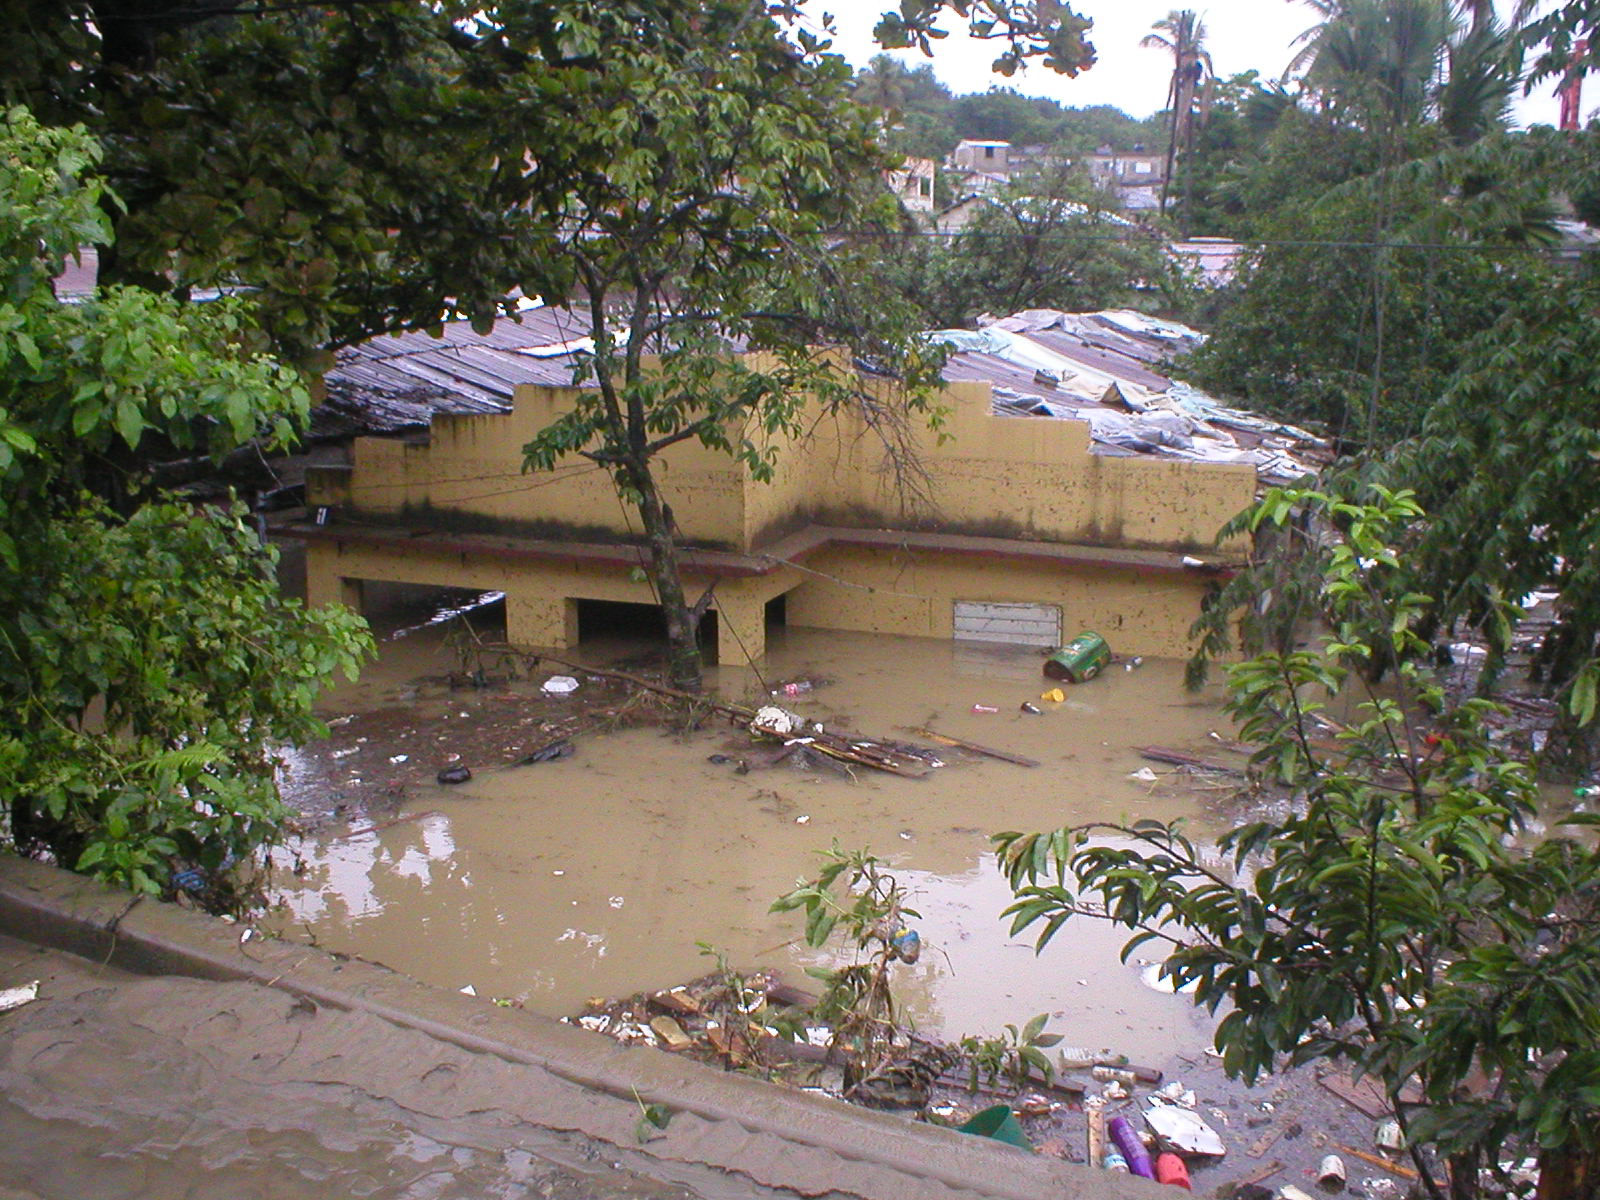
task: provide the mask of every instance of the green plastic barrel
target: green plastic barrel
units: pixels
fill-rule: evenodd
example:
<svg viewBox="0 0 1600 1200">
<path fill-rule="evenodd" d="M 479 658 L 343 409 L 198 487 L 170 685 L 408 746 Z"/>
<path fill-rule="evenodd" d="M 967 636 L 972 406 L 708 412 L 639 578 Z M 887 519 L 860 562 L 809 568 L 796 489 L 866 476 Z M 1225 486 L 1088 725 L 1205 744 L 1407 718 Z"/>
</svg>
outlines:
<svg viewBox="0 0 1600 1200">
<path fill-rule="evenodd" d="M 999 1104 L 982 1110 L 958 1127 L 960 1131 L 990 1138 L 1032 1152 L 1032 1147 L 1009 1105 Z"/>
<path fill-rule="evenodd" d="M 1092 631 L 1084 631 L 1065 646 L 1048 657 L 1044 665 L 1044 673 L 1051 678 L 1064 679 L 1076 684 L 1090 680 L 1099 674 L 1110 661 L 1111 653 L 1104 637 Z"/>
</svg>

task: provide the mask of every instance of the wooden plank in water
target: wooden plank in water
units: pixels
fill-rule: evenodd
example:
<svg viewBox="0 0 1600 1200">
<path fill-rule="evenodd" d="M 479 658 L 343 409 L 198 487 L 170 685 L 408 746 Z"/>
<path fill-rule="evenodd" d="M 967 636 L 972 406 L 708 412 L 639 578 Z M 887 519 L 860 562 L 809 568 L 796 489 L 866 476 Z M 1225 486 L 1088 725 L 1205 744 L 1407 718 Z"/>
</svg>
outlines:
<svg viewBox="0 0 1600 1200">
<path fill-rule="evenodd" d="M 1230 765 L 1184 752 L 1157 746 L 1145 746 L 1137 748 L 1137 752 L 1145 759 L 1171 765 L 1182 766 L 1237 776 L 1245 773 Z"/>
<path fill-rule="evenodd" d="M 1036 767 L 1040 765 L 1038 761 L 1019 755 L 945 735 L 923 727 L 914 727 L 907 730 L 918 736 L 927 738 L 943 745 L 950 746 L 1025 767 Z"/>
</svg>

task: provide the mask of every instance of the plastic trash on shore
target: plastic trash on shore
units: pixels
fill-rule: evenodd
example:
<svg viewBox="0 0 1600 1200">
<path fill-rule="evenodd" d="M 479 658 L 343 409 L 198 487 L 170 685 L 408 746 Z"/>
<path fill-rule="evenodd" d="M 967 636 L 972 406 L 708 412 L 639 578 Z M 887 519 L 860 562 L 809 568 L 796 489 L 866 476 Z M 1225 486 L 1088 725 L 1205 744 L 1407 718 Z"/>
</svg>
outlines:
<svg viewBox="0 0 1600 1200">
<path fill-rule="evenodd" d="M 1204 1119 L 1192 1111 L 1172 1105 L 1154 1105 L 1145 1112 L 1145 1120 L 1161 1141 L 1180 1154 L 1219 1157 L 1226 1154 L 1226 1147 L 1220 1136 Z"/>
<path fill-rule="evenodd" d="M 32 1002 L 37 999 L 40 980 L 35 980 L 23 985 L 0 990 L 0 1012 L 10 1011 Z"/>
<path fill-rule="evenodd" d="M 555 675 L 546 680 L 541 686 L 541 690 L 547 695 L 567 695 L 577 690 L 579 685 L 577 680 L 571 676 Z"/>
<path fill-rule="evenodd" d="M 750 728 L 753 733 L 779 737 L 789 737 L 803 733 L 806 723 L 803 717 L 774 705 L 767 705 L 758 710 L 750 724 Z"/>
</svg>

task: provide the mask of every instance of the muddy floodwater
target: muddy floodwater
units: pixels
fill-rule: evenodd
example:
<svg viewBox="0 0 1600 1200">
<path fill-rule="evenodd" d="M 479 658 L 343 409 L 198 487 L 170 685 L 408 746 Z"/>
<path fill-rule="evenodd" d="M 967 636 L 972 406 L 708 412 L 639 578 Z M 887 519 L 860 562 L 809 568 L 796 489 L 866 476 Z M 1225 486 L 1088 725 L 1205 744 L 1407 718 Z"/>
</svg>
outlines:
<svg viewBox="0 0 1600 1200">
<path fill-rule="evenodd" d="M 583 674 L 571 699 L 549 699 L 538 688 L 556 666 L 483 688 L 449 688 L 444 676 L 459 665 L 443 625 L 382 641 L 380 662 L 326 701 L 332 736 L 294 755 L 288 785 L 316 827 L 296 846 L 302 873 L 276 872 L 277 926 L 283 935 L 382 962 L 421 979 L 558 1016 L 579 1012 L 587 1000 L 674 985 L 712 968 L 701 947 L 715 947 L 740 971 L 773 970 L 798 983 L 817 955 L 803 946 L 796 914 L 769 914 L 772 900 L 814 869 L 821 847 L 867 847 L 887 860 L 912 896 L 925 953 L 902 974 L 900 994 L 919 1029 L 940 1037 L 993 1033 L 1042 1012 L 1067 1041 L 1157 1062 L 1196 1056 L 1209 1041 L 1209 1024 L 1184 1001 L 1141 984 L 1138 963 L 1119 963 L 1117 930 L 1076 921 L 1037 957 L 1029 934 L 1013 938 L 999 915 L 1011 897 L 989 851 L 989 834 L 1093 820 L 1189 819 L 1200 834 L 1217 828 L 1209 807 L 1223 798 L 1203 780 L 1141 759 L 1136 748 L 1151 743 L 1227 760 L 1214 735 L 1230 732 L 1216 694 L 1186 695 L 1180 662 L 1151 661 L 1066 690 L 1065 703 L 1047 704 L 1039 650 L 793 629 L 774 630 L 761 670 L 714 668 L 708 686 L 722 697 L 748 705 L 782 682 L 816 682 L 779 702 L 830 729 L 913 741 L 916 726 L 1039 760 L 1034 768 L 942 750 L 946 764 L 923 779 L 787 764 L 738 772 L 752 742 L 722 718 L 689 735 L 653 726 L 575 733 L 573 756 L 528 766 L 505 765 L 600 710 L 626 702 L 627 689 Z M 580 655 L 596 667 L 614 662 L 642 645 L 595 640 Z M 433 777 L 452 760 L 472 767 L 469 783 L 442 787 Z"/>
</svg>

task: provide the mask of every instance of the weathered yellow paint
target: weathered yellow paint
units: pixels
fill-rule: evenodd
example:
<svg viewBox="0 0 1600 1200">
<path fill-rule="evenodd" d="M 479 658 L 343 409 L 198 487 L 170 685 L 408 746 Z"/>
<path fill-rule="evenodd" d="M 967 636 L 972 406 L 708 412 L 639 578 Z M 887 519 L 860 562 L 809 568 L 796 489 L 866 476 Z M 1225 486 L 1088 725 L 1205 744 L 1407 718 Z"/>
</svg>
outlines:
<svg viewBox="0 0 1600 1200">
<path fill-rule="evenodd" d="M 1085 628 L 1102 633 L 1118 654 L 1181 657 L 1190 652 L 1188 630 L 1196 615 L 1205 584 L 1188 576 L 1146 573 L 1129 569 L 982 560 L 924 551 L 891 554 L 848 548 L 823 551 L 808 561 L 818 571 L 787 596 L 788 624 L 890 634 L 947 638 L 952 635 L 955 601 L 979 601 L 1059 605 L 1062 611 L 1063 635 L 1069 638 Z"/>
<path fill-rule="evenodd" d="M 942 433 L 916 418 L 899 433 L 917 470 L 910 489 L 896 476 L 882 436 L 852 415 L 817 415 L 803 440 L 735 430 L 777 453 L 775 478 L 762 484 L 734 459 L 691 442 L 672 447 L 658 460 L 662 490 L 689 542 L 750 553 L 815 520 L 860 528 L 937 530 L 1046 543 L 1181 551 L 1209 547 L 1219 527 L 1252 500 L 1256 483 L 1252 467 L 1092 454 L 1085 422 L 992 416 L 987 384 L 949 384 L 941 395 Z M 840 547 L 807 558 L 804 574 L 787 567 L 764 575 L 721 578 L 715 592 L 721 662 L 739 662 L 765 653 L 764 605 L 786 593 L 791 624 L 949 638 L 956 599 L 1061 604 L 1065 629 L 1096 628 L 1123 653 L 1184 654 L 1205 582 L 1192 576 L 1072 563 L 1026 561 L 1016 554 L 977 559 L 934 551 L 896 552 Z M 609 475 L 581 459 L 537 475 L 522 472 L 522 447 L 572 402 L 571 388 L 523 387 L 508 415 L 438 416 L 425 439 L 357 439 L 349 466 L 308 471 L 308 501 L 391 526 L 528 535 L 580 544 L 637 536 L 636 515 L 620 504 Z M 578 600 L 654 601 L 625 566 L 507 557 L 488 548 L 440 550 L 421 539 L 416 546 L 313 542 L 308 553 L 308 593 L 313 602 L 360 599 L 351 582 L 368 579 L 505 590 L 509 637 L 516 644 L 562 648 L 576 641 Z M 684 581 L 692 601 L 709 580 L 692 575 Z"/>
</svg>

